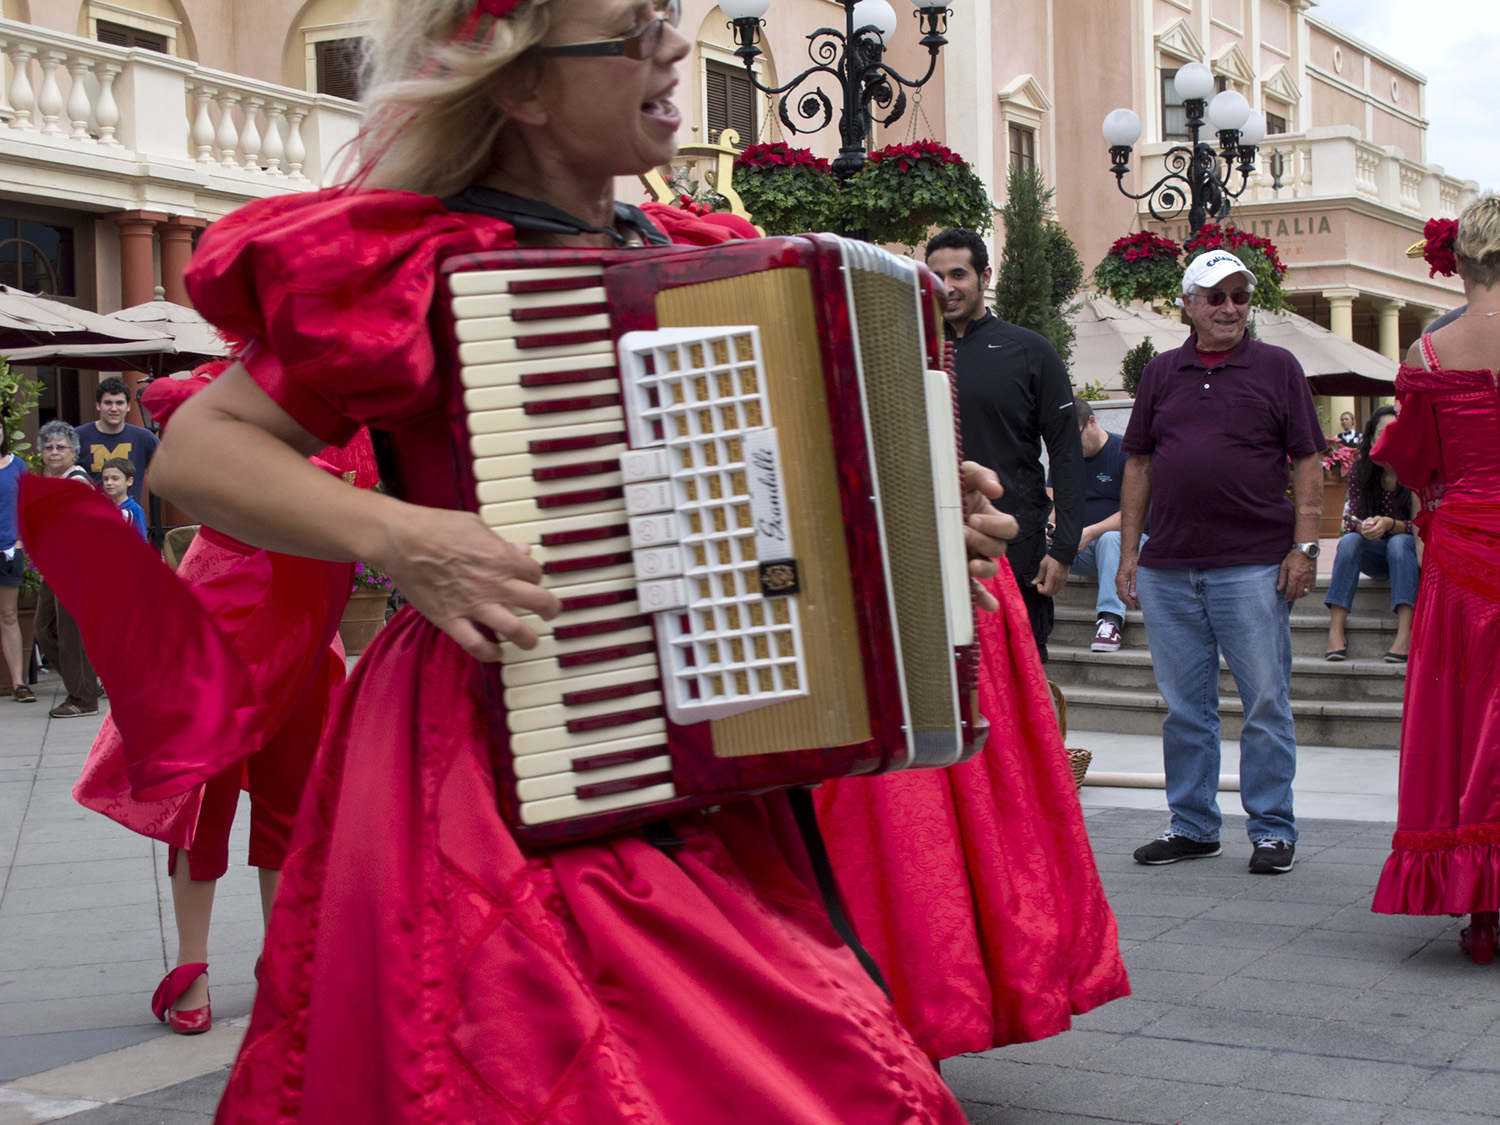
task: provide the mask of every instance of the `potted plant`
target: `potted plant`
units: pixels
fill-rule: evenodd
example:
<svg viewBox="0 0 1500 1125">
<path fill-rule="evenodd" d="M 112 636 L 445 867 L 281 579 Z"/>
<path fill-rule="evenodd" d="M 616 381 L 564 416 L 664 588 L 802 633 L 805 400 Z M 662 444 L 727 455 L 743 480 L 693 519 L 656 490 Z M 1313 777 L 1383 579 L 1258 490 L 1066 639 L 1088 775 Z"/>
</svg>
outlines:
<svg viewBox="0 0 1500 1125">
<path fill-rule="evenodd" d="M 793 149 L 781 142 L 750 145 L 734 159 L 732 185 L 755 222 L 769 235 L 785 235 L 839 229 L 842 225 L 840 192 L 828 161 L 816 157 L 807 149 Z"/>
<path fill-rule="evenodd" d="M 347 655 L 356 657 L 364 651 L 385 622 L 387 605 L 395 587 L 392 579 L 382 571 L 361 562 L 355 562 L 350 597 L 339 627 L 339 633 Z"/>
<path fill-rule="evenodd" d="M 890 145 L 870 153 L 863 167 L 850 180 L 845 190 L 845 222 L 848 227 L 863 229 L 871 242 L 914 246 L 925 240 L 933 227 L 963 227 L 983 233 L 993 226 L 991 200 L 982 180 L 961 156 L 936 141 L 922 140 L 907 144 Z"/>
<path fill-rule="evenodd" d="M 10 437 L 10 452 L 22 457 L 33 471 L 40 469 L 34 453 L 27 455 L 31 447 L 25 429 L 25 422 L 38 400 L 42 386 L 40 379 L 24 375 L 13 369 L 0 356 L 0 429 Z"/>
<path fill-rule="evenodd" d="M 1325 437 L 1325 448 L 1321 457 L 1324 470 L 1322 486 L 1322 515 L 1320 527 L 1320 538 L 1338 538 L 1342 533 L 1342 517 L 1347 498 L 1348 477 L 1353 468 L 1359 452 L 1357 447 L 1344 445 L 1335 437 Z"/>
<path fill-rule="evenodd" d="M 1123 306 L 1137 299 L 1146 301 L 1175 299 L 1181 292 L 1182 267 L 1179 262 L 1180 248 L 1173 240 L 1145 230 L 1117 239 L 1095 269 L 1092 278 L 1095 288 Z"/>
<path fill-rule="evenodd" d="M 1287 268 L 1279 258 L 1275 245 L 1268 240 L 1233 227 L 1224 228 L 1214 223 L 1206 223 L 1184 247 L 1188 262 L 1202 253 L 1222 249 L 1234 254 L 1242 260 L 1255 276 L 1256 284 L 1251 297 L 1252 306 L 1274 312 L 1289 309 L 1281 284 Z"/>
</svg>

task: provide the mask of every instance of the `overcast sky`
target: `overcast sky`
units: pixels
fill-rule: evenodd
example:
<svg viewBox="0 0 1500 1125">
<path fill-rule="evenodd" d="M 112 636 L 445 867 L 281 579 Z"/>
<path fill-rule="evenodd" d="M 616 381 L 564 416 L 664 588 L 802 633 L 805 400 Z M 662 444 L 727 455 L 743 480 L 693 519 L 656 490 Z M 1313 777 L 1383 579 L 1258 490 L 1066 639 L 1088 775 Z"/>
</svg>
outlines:
<svg viewBox="0 0 1500 1125">
<path fill-rule="evenodd" d="M 1500 190 L 1500 101 L 1496 89 L 1496 69 L 1500 59 L 1500 0 L 1321 0 L 1309 13 L 1346 31 L 1427 76 L 1426 111 L 1430 123 L 1427 142 L 1427 160 L 1442 165 L 1449 175 L 1478 181 L 1482 189 Z"/>
</svg>

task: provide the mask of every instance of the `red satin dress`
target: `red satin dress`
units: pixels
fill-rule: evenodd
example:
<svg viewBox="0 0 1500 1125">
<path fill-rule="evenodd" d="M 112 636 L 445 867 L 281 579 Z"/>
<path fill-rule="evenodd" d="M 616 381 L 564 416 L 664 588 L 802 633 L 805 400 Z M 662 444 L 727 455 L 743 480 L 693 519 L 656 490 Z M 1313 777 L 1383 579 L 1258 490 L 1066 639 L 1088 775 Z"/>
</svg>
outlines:
<svg viewBox="0 0 1500 1125">
<path fill-rule="evenodd" d="M 409 1125 L 707 1125 L 748 1122 L 823 1125 L 963 1122 L 957 1103 L 825 918 L 783 794 L 672 820 L 681 845 L 656 848 L 639 831 L 543 851 L 522 851 L 498 817 L 476 663 L 420 616 L 405 609 L 376 638 L 335 700 L 283 872 L 251 1025 L 218 1112 L 218 1123 Z M 390 192 L 285 196 L 253 203 L 211 227 L 187 279 L 196 306 L 212 321 L 249 342 L 242 360 L 256 381 L 306 429 L 335 444 L 363 423 L 386 432 L 398 457 L 417 446 L 434 459 L 408 483 L 429 493 L 443 482 L 441 449 L 423 444 L 423 426 L 442 421 L 448 393 L 434 367 L 432 310 L 436 263 L 443 255 L 511 245 L 511 228 L 489 217 L 449 212 L 434 198 Z M 679 241 L 723 241 L 726 229 L 666 214 Z"/>
<path fill-rule="evenodd" d="M 345 660 L 336 631 L 350 588 L 352 565 L 296 558 L 260 550 L 206 527 L 200 530 L 173 577 L 147 545 L 121 543 L 110 528 L 93 528 L 87 539 L 70 530 L 71 543 L 90 542 L 95 549 L 51 558 L 60 507 L 33 501 L 29 506 L 33 542 L 41 543 L 49 580 L 68 592 L 69 604 L 82 604 L 99 578 L 93 566 L 78 567 L 75 559 L 110 558 L 112 574 L 131 588 L 133 604 L 151 612 L 112 607 L 83 614 L 79 626 L 96 653 L 110 653 L 99 672 L 116 703 L 93 744 L 72 795 L 82 804 L 139 833 L 171 844 L 169 871 L 180 849 L 190 849 L 190 874 L 196 880 L 218 879 L 227 869 L 229 835 L 242 786 L 251 793 L 250 865 L 270 869 L 280 868 L 332 691 L 343 679 Z M 178 707 L 183 699 L 212 700 L 225 689 L 208 664 L 189 659 L 190 648 L 170 635 L 196 628 L 210 630 L 228 646 L 229 658 L 248 679 L 244 708 L 231 729 L 210 734 L 202 747 L 187 742 Z M 210 777 L 170 796 L 143 797 L 132 783 L 131 766 L 186 759 L 197 774 L 208 761 L 219 767 Z M 158 380 L 142 398 L 161 423 L 228 361 L 186 379 Z M 170 598 L 182 595 L 182 583 L 196 602 L 171 607 Z M 159 674 L 170 668 L 172 689 L 163 693 Z M 338 467 L 314 458 L 328 472 Z"/>
<path fill-rule="evenodd" d="M 1057 1034 L 1069 1028 L 1073 1016 L 1130 993 L 1113 914 L 1105 900 L 1023 599 L 1007 564 L 987 585 L 1000 603 L 998 612 L 978 614 L 981 651 L 979 704 L 992 726 L 987 746 L 974 758 L 958 767 L 827 782 L 815 792 L 819 820 L 855 929 L 883 972 L 903 1021 L 923 1049 L 935 1060 Z"/>
<path fill-rule="evenodd" d="M 1421 342 L 1429 369 L 1400 368 L 1395 387 L 1401 413 L 1386 428 L 1371 456 L 1393 468 L 1402 482 L 1422 495 L 1425 511 L 1416 518 L 1425 548 L 1408 665 L 1401 735 L 1397 830 L 1371 906 L 1376 913 L 1463 914 L 1500 910 L 1500 400 L 1494 371 L 1443 370 L 1426 335 Z"/>
</svg>

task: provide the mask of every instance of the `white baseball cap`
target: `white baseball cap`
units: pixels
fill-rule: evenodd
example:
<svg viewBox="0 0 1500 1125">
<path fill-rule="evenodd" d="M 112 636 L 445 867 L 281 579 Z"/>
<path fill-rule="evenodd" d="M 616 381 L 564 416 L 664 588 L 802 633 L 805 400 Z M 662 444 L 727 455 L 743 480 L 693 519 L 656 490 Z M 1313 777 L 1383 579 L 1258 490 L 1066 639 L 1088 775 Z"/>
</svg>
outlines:
<svg viewBox="0 0 1500 1125">
<path fill-rule="evenodd" d="M 1181 290 L 1185 295 L 1192 286 L 1201 290 L 1211 288 L 1236 273 L 1243 274 L 1247 289 L 1254 291 L 1255 285 L 1255 276 L 1238 257 L 1224 250 L 1214 250 L 1195 259 L 1185 268 Z"/>
</svg>

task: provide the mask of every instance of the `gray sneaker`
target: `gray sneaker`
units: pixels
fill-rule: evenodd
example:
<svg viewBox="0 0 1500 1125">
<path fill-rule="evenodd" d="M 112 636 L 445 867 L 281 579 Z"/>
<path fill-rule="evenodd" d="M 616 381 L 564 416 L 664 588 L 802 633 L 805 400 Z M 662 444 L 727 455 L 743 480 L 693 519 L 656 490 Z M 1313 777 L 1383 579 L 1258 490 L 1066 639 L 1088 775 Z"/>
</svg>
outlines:
<svg viewBox="0 0 1500 1125">
<path fill-rule="evenodd" d="M 1222 853 L 1220 841 L 1198 841 L 1182 835 L 1169 832 L 1134 851 L 1133 857 L 1137 863 L 1148 865 L 1163 865 L 1189 859 L 1217 857 Z"/>
<path fill-rule="evenodd" d="M 1295 859 L 1295 845 L 1286 841 L 1274 839 L 1263 839 L 1256 842 L 1248 867 L 1249 873 L 1260 874 L 1276 874 L 1288 872 L 1292 869 Z"/>
</svg>

